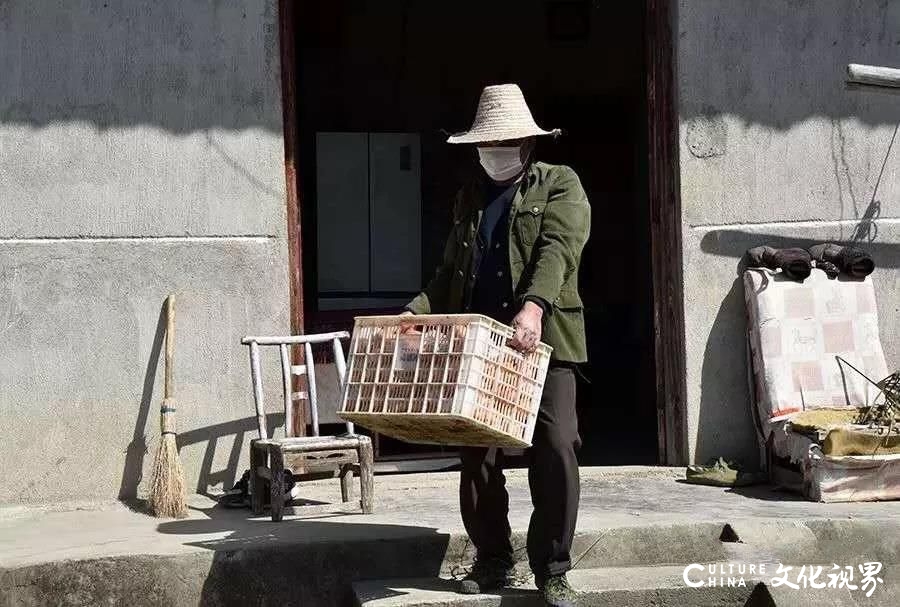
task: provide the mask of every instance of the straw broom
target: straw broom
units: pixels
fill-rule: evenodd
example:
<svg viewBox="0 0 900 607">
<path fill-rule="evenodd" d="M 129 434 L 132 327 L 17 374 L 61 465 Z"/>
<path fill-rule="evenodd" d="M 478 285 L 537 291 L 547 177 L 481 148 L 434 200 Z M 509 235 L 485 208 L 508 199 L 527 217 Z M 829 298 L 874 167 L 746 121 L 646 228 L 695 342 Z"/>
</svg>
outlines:
<svg viewBox="0 0 900 607">
<path fill-rule="evenodd" d="M 175 403 L 172 381 L 174 350 L 174 295 L 169 295 L 166 301 L 166 313 L 167 321 L 165 341 L 165 370 L 164 399 L 161 405 L 161 436 L 152 471 L 149 501 L 151 512 L 158 517 L 181 518 L 187 517 L 187 508 L 185 500 L 184 474 L 177 447 L 175 425 Z"/>
</svg>

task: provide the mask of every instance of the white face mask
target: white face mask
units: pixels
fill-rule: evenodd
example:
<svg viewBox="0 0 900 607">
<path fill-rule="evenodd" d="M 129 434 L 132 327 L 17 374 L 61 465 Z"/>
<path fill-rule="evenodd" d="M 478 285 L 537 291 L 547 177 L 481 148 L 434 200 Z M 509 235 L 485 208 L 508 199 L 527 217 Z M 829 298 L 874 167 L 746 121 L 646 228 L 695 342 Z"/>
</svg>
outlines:
<svg viewBox="0 0 900 607">
<path fill-rule="evenodd" d="M 500 182 L 507 181 L 515 177 L 523 170 L 524 166 L 521 156 L 521 149 L 518 145 L 517 147 L 478 147 L 479 161 L 489 177 L 495 181 Z"/>
</svg>

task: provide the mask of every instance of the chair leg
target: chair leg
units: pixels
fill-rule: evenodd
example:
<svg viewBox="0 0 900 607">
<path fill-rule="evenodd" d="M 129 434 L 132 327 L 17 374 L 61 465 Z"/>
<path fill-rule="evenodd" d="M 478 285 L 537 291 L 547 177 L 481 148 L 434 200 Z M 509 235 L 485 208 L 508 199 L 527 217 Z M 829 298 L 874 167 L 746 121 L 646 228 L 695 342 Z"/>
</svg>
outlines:
<svg viewBox="0 0 900 607">
<path fill-rule="evenodd" d="M 270 452 L 271 487 L 270 500 L 271 517 L 274 522 L 282 521 L 284 509 L 284 459 L 283 452 L 277 448 L 272 448 Z"/>
<path fill-rule="evenodd" d="M 259 468 L 267 465 L 266 450 L 258 448 L 252 440 L 250 450 L 250 469 L 249 488 L 251 499 L 251 510 L 254 515 L 262 515 L 264 508 L 263 489 L 265 485 L 264 480 L 259 474 Z"/>
<path fill-rule="evenodd" d="M 374 507 L 374 467 L 372 443 L 368 437 L 359 437 L 359 458 L 361 501 L 361 508 L 364 514 L 372 514 Z"/>
<path fill-rule="evenodd" d="M 345 464 L 340 467 L 340 478 L 342 501 L 346 503 L 351 500 L 353 492 L 353 478 L 354 466 L 351 464 Z"/>
</svg>

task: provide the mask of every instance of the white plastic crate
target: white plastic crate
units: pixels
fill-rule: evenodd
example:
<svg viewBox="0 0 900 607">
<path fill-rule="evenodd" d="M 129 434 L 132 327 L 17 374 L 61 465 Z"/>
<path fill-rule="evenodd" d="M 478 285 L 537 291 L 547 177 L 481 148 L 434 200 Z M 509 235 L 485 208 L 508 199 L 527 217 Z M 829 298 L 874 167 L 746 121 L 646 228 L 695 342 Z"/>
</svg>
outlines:
<svg viewBox="0 0 900 607">
<path fill-rule="evenodd" d="M 533 354 L 524 355 L 505 345 L 513 332 L 511 328 L 482 315 L 421 315 L 416 317 L 380 316 L 356 318 L 350 348 L 349 363 L 339 416 L 374 431 L 409 442 L 463 446 L 530 447 L 552 348 L 541 342 Z M 415 323 L 412 331 L 402 332 L 403 324 Z"/>
</svg>

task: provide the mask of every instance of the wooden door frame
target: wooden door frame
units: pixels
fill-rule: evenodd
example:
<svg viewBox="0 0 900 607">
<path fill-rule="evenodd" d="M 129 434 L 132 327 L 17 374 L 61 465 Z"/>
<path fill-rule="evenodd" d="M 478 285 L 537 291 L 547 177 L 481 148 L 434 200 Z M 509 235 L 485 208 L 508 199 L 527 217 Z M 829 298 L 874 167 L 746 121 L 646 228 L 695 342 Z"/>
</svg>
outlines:
<svg viewBox="0 0 900 607">
<path fill-rule="evenodd" d="M 298 100 L 296 81 L 296 46 L 294 29 L 296 0 L 278 0 L 278 15 L 284 155 L 286 194 L 285 198 L 289 281 L 289 313 L 291 334 L 304 334 L 303 308 L 304 304 L 303 283 L 300 185 L 298 177 L 298 160 L 299 136 L 297 106 Z M 307 417 L 305 407 L 295 406 L 293 413 L 293 436 L 306 436 Z M 291 355 L 292 359 L 300 364 L 304 364 L 305 354 L 301 346 L 293 346 Z M 304 387 L 299 377 L 294 376 L 293 391 L 301 391 Z"/>
<path fill-rule="evenodd" d="M 303 302 L 302 236 L 299 229 L 301 222 L 300 194 L 297 164 L 299 137 L 297 119 L 296 48 L 294 28 L 294 20 L 295 0 L 279 0 L 278 13 L 283 128 L 286 193 L 287 242 L 288 246 L 289 264 L 290 325 L 292 334 L 303 333 Z"/>
<path fill-rule="evenodd" d="M 653 305 L 653 342 L 655 364 L 658 443 L 658 463 L 666 465 L 684 465 L 688 462 L 686 399 L 686 378 L 679 151 L 679 128 L 676 93 L 675 36 L 677 29 L 677 0 L 646 0 L 645 27 L 645 54 L 647 74 L 648 147 L 648 194 L 650 210 L 650 238 Z M 299 0 L 279 0 L 278 8 L 285 162 L 287 231 L 290 301 L 290 321 L 292 334 L 304 331 L 304 310 L 301 225 L 302 205 L 298 177 L 297 154 L 299 141 L 296 76 L 295 10 Z M 301 432 L 306 428 L 299 411 L 295 418 Z"/>
<path fill-rule="evenodd" d="M 651 261 L 653 305 L 654 351 L 656 375 L 656 394 L 658 429 L 658 462 L 664 465 L 683 465 L 688 464 L 686 398 L 686 362 L 685 339 L 679 148 L 679 121 L 677 107 L 677 80 L 676 60 L 677 0 L 646 0 L 645 51 L 647 73 L 649 190 Z"/>
</svg>

